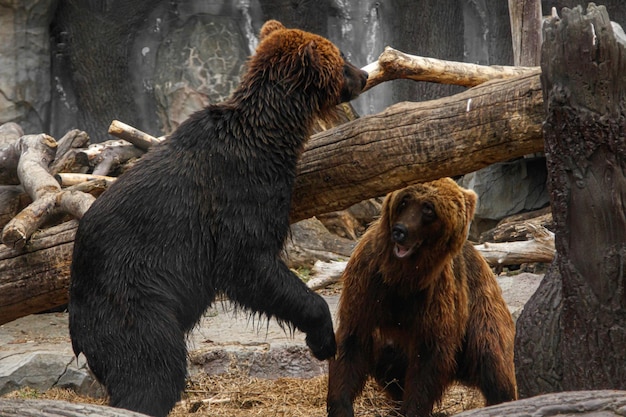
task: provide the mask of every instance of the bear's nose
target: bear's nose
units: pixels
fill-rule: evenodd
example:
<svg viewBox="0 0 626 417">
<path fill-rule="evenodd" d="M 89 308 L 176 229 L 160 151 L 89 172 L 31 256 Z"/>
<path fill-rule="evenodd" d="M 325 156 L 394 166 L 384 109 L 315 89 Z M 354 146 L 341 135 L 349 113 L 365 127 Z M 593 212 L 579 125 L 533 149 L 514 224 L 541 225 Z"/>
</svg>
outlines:
<svg viewBox="0 0 626 417">
<path fill-rule="evenodd" d="M 391 234 L 392 240 L 397 243 L 402 243 L 407 239 L 408 235 L 408 230 L 406 226 L 402 224 L 396 224 L 392 227 Z"/>
<path fill-rule="evenodd" d="M 369 74 L 368 73 L 368 72 L 361 70 L 362 77 L 361 82 L 361 88 L 362 90 L 365 86 L 367 82 Z"/>
</svg>

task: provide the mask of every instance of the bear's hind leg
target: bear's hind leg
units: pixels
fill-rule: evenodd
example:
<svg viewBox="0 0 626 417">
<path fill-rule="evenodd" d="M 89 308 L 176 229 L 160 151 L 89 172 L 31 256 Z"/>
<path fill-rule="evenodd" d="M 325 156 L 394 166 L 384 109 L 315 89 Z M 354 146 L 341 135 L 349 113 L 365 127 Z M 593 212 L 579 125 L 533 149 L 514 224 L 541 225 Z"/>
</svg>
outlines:
<svg viewBox="0 0 626 417">
<path fill-rule="evenodd" d="M 481 367 L 481 371 L 479 387 L 485 398 L 488 406 L 515 400 L 517 399 L 517 394 L 514 370 L 513 366 L 508 366 L 500 360 L 492 359 L 483 359 Z"/>
<path fill-rule="evenodd" d="M 132 330 L 120 329 L 112 339 L 110 334 L 106 341 L 101 341 L 100 349 L 91 355 L 85 351 L 90 366 L 106 387 L 110 397 L 109 402 L 111 406 L 130 410 L 156 417 L 166 417 L 178 400 L 185 386 L 187 363 L 187 352 L 184 334 L 177 327 L 176 321 L 163 320 L 164 315 L 155 319 L 137 322 Z"/>
</svg>

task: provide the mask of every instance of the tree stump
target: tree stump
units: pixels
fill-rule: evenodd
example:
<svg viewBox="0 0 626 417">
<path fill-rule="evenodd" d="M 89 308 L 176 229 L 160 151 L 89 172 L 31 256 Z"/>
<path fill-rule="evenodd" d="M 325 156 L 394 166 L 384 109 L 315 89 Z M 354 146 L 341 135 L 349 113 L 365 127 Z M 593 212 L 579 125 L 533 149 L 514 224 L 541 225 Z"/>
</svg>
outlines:
<svg viewBox="0 0 626 417">
<path fill-rule="evenodd" d="M 562 17 L 554 16 L 544 26 L 542 56 L 542 85 L 547 118 L 544 128 L 545 149 L 548 168 L 548 178 L 555 229 L 556 258 L 536 293 L 526 306 L 518 321 L 516 345 L 516 364 L 520 396 L 525 397 L 559 390 L 626 389 L 626 295 L 626 76 L 626 45 L 619 43 L 615 36 L 605 7 L 590 4 L 585 13 L 580 6 L 572 10 L 563 8 Z"/>
</svg>

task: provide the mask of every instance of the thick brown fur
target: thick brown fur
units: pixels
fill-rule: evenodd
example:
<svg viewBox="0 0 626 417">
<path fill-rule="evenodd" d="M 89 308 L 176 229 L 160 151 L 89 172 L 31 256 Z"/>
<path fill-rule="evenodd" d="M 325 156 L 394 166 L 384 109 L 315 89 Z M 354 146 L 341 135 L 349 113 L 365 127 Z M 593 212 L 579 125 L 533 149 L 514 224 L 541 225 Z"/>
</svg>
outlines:
<svg viewBox="0 0 626 417">
<path fill-rule="evenodd" d="M 353 416 L 352 403 L 362 390 L 368 376 L 374 377 L 393 399 L 401 401 L 400 414 L 407 416 L 429 416 L 435 403 L 439 401 L 446 388 L 455 381 L 480 388 L 489 405 L 517 399 L 513 357 L 515 326 L 489 265 L 466 239 L 477 201 L 475 192 L 460 187 L 449 177 L 432 182 L 411 186 L 391 193 L 385 198 L 380 219 L 369 228 L 355 249 L 343 275 L 343 287 L 338 314 L 339 324 L 336 334 L 338 353 L 329 366 L 328 415 L 334 417 Z"/>
</svg>

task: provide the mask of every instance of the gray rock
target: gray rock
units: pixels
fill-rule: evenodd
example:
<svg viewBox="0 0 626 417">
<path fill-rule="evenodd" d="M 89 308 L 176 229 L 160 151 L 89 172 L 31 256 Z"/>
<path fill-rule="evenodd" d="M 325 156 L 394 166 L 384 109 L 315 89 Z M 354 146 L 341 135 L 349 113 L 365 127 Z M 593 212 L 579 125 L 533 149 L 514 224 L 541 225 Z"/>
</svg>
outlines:
<svg viewBox="0 0 626 417">
<path fill-rule="evenodd" d="M 522 212 L 531 211 L 544 207 L 549 204 L 549 195 L 546 188 L 547 170 L 544 158 L 525 158 L 509 162 L 493 164 L 481 170 L 466 175 L 458 182 L 462 186 L 473 190 L 478 194 L 479 198 L 472 227 L 480 230 L 472 230 L 472 235 L 478 234 L 494 226 L 500 220 L 508 216 Z"/>
<path fill-rule="evenodd" d="M 28 133 L 39 133 L 48 131 L 48 127 L 44 123 L 48 118 L 47 112 L 51 102 L 50 87 L 50 46 L 49 28 L 57 1 L 53 0 L 24 0 L 18 1 L 3 2 L 0 14 L 0 28 L 2 28 L 2 42 L 0 42 L 0 124 L 8 122 L 16 122 Z"/>
<path fill-rule="evenodd" d="M 3 352 L 0 358 L 0 395 L 26 386 L 42 392 L 54 388 L 70 388 L 82 394 L 94 396 L 103 396 L 103 390 L 95 381 L 88 369 L 84 357 L 75 358 L 71 353 L 42 350 L 30 352 Z"/>
</svg>

